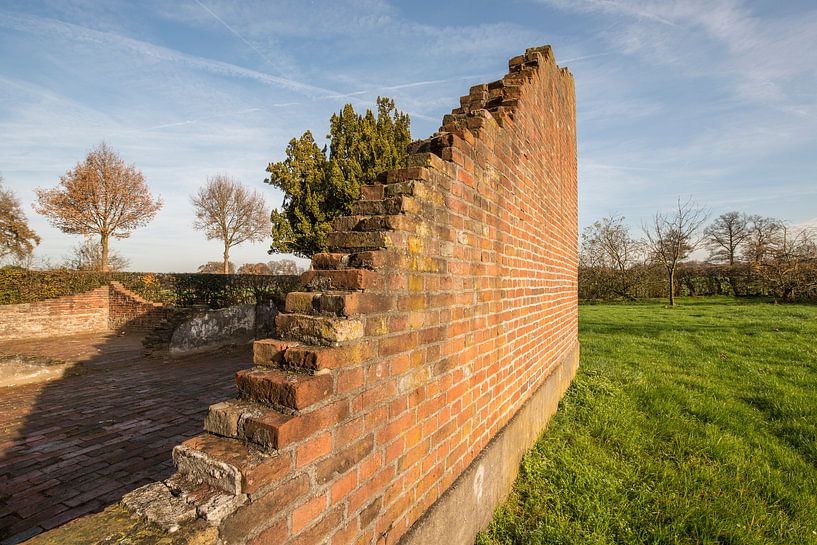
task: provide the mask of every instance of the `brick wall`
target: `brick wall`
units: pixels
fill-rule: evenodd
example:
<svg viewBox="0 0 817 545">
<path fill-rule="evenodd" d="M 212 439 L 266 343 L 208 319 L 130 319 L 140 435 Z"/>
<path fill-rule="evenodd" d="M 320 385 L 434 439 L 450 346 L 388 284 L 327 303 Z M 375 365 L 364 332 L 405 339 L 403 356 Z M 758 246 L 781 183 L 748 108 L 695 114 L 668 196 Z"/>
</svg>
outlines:
<svg viewBox="0 0 817 545">
<path fill-rule="evenodd" d="M 379 183 L 366 187 L 351 216 L 339 218 L 329 240 L 333 252 L 313 256 L 313 268 L 301 278 L 307 291 L 290 293 L 276 323 L 279 338 L 255 342 L 254 368 L 237 373 L 238 398 L 212 406 L 205 422 L 206 432 L 173 449 L 178 473 L 165 484 L 173 493 L 168 500 L 198 503 L 198 515 L 215 524 L 225 544 L 394 544 L 444 493 L 552 375 L 573 376 L 555 371 L 577 348 L 577 222 L 575 104 L 572 75 L 556 65 L 550 47 L 532 49 L 510 61 L 508 74 L 501 81 L 473 87 L 433 137 L 414 146 L 406 168 L 389 172 Z"/>
<path fill-rule="evenodd" d="M 169 315 L 170 310 L 159 303 L 151 302 L 146 300 L 137 294 L 127 289 L 121 283 L 113 281 L 109 286 L 109 329 L 115 331 L 124 330 L 130 332 L 148 332 L 153 330 L 157 323 Z"/>
<path fill-rule="evenodd" d="M 56 298 L 33 303 L 0 306 L 0 340 L 40 338 L 73 334 L 77 333 L 106 331 L 108 327 L 109 312 L 108 303 L 108 287 L 101 287 L 81 294 Z"/>
<path fill-rule="evenodd" d="M 86 333 L 113 331 L 143 332 L 150 331 L 169 311 L 160 304 L 149 302 L 125 288 L 117 282 L 113 282 L 108 286 L 100 287 L 81 294 L 67 296 L 31 303 L 11 305 L 0 305 L 0 340 L 32 339 Z"/>
</svg>

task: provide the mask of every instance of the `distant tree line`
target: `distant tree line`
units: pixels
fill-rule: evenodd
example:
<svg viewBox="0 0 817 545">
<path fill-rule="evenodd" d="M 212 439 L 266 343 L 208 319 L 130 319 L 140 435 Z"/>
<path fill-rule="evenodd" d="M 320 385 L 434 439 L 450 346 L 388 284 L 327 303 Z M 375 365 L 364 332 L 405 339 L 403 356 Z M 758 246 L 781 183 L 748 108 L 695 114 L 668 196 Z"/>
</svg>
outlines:
<svg viewBox="0 0 817 545">
<path fill-rule="evenodd" d="M 582 232 L 579 261 L 579 297 L 583 300 L 633 300 L 646 298 L 667 297 L 672 305 L 676 295 L 708 295 L 769 296 L 780 302 L 817 301 L 817 235 L 813 229 L 806 227 L 794 227 L 781 220 L 734 211 L 722 214 L 707 225 L 705 210 L 691 200 L 679 201 L 671 212 L 657 214 L 647 223 L 643 224 L 641 236 L 634 235 L 623 216 L 610 216 L 597 221 Z M 690 255 L 698 248 L 706 250 L 709 256 L 704 260 L 690 260 Z"/>
<path fill-rule="evenodd" d="M 262 262 L 256 263 L 247 263 L 236 269 L 235 264 L 231 262 L 228 263 L 228 274 L 253 275 L 297 275 L 303 273 L 305 269 L 299 266 L 294 260 L 287 259 L 269 261 L 267 264 Z M 222 262 L 211 261 L 198 267 L 198 273 L 219 274 L 224 274 L 224 266 Z"/>
</svg>

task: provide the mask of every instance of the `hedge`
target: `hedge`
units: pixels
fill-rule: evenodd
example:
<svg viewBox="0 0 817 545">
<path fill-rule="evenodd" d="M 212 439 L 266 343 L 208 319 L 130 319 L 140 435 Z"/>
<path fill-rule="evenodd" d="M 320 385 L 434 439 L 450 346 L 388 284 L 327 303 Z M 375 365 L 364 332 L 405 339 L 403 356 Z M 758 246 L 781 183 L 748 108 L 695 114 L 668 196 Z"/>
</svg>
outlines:
<svg viewBox="0 0 817 545">
<path fill-rule="evenodd" d="M 16 304 L 33 302 L 68 295 L 73 295 L 106 285 L 112 281 L 116 281 L 148 300 L 181 307 L 204 305 L 214 309 L 240 304 L 265 302 L 297 288 L 299 275 L 256 275 L 183 273 L 88 272 L 63 269 L 44 271 L 34 271 L 18 267 L 2 267 L 0 271 L 0 304 Z"/>
</svg>

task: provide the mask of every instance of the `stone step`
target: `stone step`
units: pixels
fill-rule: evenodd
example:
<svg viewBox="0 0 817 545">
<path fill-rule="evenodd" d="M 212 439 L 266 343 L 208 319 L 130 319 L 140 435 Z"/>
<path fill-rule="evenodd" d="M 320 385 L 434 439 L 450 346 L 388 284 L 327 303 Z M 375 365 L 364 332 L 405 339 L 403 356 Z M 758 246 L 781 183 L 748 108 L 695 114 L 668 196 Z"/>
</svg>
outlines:
<svg viewBox="0 0 817 545">
<path fill-rule="evenodd" d="M 417 179 L 401 179 L 399 176 L 388 183 L 377 183 L 370 185 L 365 185 L 361 187 L 360 201 L 376 201 L 403 196 L 413 197 L 419 200 L 438 202 L 438 196 L 442 195 L 433 188 L 432 184 L 426 181 Z"/>
<path fill-rule="evenodd" d="M 292 444 L 303 440 L 340 422 L 349 416 L 349 407 L 348 400 L 333 403 L 308 412 L 291 415 L 284 414 L 272 408 L 256 402 L 238 399 L 234 399 L 211 405 L 205 421 L 205 429 L 211 433 L 229 439 L 236 439 L 253 444 L 257 450 L 281 450 Z"/>
<path fill-rule="evenodd" d="M 384 199 L 394 198 L 402 196 L 412 197 L 415 201 L 440 205 L 444 205 L 444 198 L 443 194 L 428 182 L 417 180 L 407 180 L 384 185 Z"/>
<path fill-rule="evenodd" d="M 291 458 L 274 452 L 265 451 L 243 441 L 219 436 L 208 433 L 204 433 L 185 441 L 173 448 L 173 459 L 178 471 L 184 478 L 209 485 L 234 495 L 251 494 L 259 488 L 284 476 L 291 470 L 292 464 Z"/>
<path fill-rule="evenodd" d="M 384 188 L 383 184 L 375 183 L 376 184 L 365 185 L 361 186 L 360 191 L 360 201 L 371 201 L 382 200 L 384 197 Z"/>
<path fill-rule="evenodd" d="M 286 445 L 279 430 L 284 429 L 287 423 L 297 418 L 293 415 L 286 415 L 270 407 L 254 401 L 241 399 L 233 399 L 211 405 L 204 422 L 204 429 L 209 433 L 228 438 L 238 439 L 252 443 L 261 449 L 268 450 L 281 449 Z"/>
<path fill-rule="evenodd" d="M 263 339 L 253 342 L 253 361 L 255 365 L 279 368 L 296 368 L 314 372 L 320 372 L 326 370 L 359 365 L 375 356 L 375 347 L 372 343 L 356 342 L 336 347 L 322 347 L 306 345 L 291 341 L 285 341 L 274 339 Z"/>
<path fill-rule="evenodd" d="M 304 272 L 300 280 L 309 291 L 345 291 L 382 289 L 384 285 L 384 276 L 378 273 L 364 268 L 328 270 L 312 270 Z"/>
<path fill-rule="evenodd" d="M 256 367 L 251 369 L 238 371 L 236 375 L 236 385 L 242 397 L 292 411 L 302 410 L 323 401 L 334 393 L 334 377 L 329 373 L 314 375 L 267 367 Z"/>
<path fill-rule="evenodd" d="M 375 231 L 401 231 L 413 233 L 417 232 L 418 226 L 423 222 L 418 218 L 401 214 L 399 215 L 365 216 L 343 216 L 336 218 L 333 222 L 333 228 L 337 231 L 341 232 L 354 231 L 366 232 Z"/>
<path fill-rule="evenodd" d="M 398 249 L 367 250 L 347 253 L 340 252 L 334 253 L 317 253 L 312 256 L 312 270 L 317 271 L 337 271 L 353 269 L 359 269 L 368 270 L 384 268 L 408 266 L 404 258 L 406 253 Z M 314 272 L 312 276 L 320 276 L 326 273 Z"/>
<path fill-rule="evenodd" d="M 411 180 L 429 180 L 430 172 L 425 166 L 419 165 L 389 170 L 386 175 L 386 185 Z"/>
<path fill-rule="evenodd" d="M 372 292 L 326 291 L 322 292 L 291 292 L 286 295 L 285 312 L 289 313 L 348 317 L 367 313 L 388 311 L 393 305 L 393 297 L 384 294 Z"/>
<path fill-rule="evenodd" d="M 394 215 L 406 213 L 411 213 L 418 214 L 421 209 L 420 205 L 416 200 L 411 197 L 405 196 L 397 196 L 381 200 L 359 201 L 353 203 L 350 209 L 351 215 L 367 216 L 380 215 Z"/>
<path fill-rule="evenodd" d="M 322 252 L 320 253 L 313 254 L 311 266 L 313 270 L 337 270 L 353 268 L 354 267 L 350 267 L 351 254 L 345 253 L 336 253 Z"/>
<path fill-rule="evenodd" d="M 332 231 L 327 236 L 327 243 L 330 249 L 337 252 L 347 252 L 351 253 L 369 250 L 390 249 L 405 249 L 408 245 L 408 240 L 412 234 L 401 231 Z"/>
<path fill-rule="evenodd" d="M 362 322 L 355 319 L 282 313 L 275 316 L 276 335 L 283 340 L 297 341 L 306 344 L 320 346 L 334 346 L 361 338 L 364 332 L 364 326 Z"/>
</svg>

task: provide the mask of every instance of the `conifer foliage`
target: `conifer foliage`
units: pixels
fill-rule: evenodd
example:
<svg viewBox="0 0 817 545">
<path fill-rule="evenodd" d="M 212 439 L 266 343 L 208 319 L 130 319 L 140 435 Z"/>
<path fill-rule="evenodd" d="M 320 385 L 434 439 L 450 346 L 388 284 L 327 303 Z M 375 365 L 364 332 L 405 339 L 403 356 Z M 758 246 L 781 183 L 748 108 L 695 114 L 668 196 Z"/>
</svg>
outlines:
<svg viewBox="0 0 817 545">
<path fill-rule="evenodd" d="M 350 205 L 359 198 L 361 185 L 373 182 L 378 174 L 403 165 L 411 139 L 409 116 L 397 110 L 393 100 L 385 97 L 377 97 L 377 115 L 368 109 L 363 115 L 357 114 L 351 104 L 346 104 L 341 111 L 331 116 L 328 148 L 318 146 L 311 132 L 307 131 L 299 138 L 290 140 L 284 161 L 269 164 L 266 170 L 270 174 L 265 182 L 281 189 L 285 195 L 282 208 L 271 213 L 273 241 L 270 252 L 289 252 L 306 257 L 326 249 L 326 239 L 333 219 L 348 212 Z"/>
</svg>

